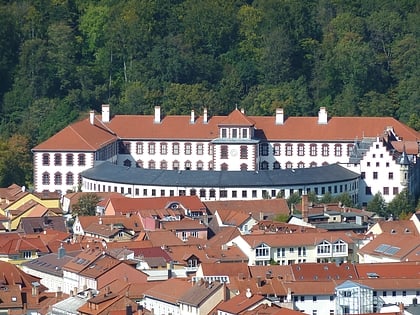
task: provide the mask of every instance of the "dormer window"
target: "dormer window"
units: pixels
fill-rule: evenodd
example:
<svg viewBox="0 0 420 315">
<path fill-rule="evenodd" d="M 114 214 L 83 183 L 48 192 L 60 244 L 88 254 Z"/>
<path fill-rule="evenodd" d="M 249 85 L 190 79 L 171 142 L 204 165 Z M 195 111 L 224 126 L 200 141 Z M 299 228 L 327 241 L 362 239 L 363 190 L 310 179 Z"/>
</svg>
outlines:
<svg viewBox="0 0 420 315">
<path fill-rule="evenodd" d="M 244 128 L 242 130 L 242 138 L 246 139 L 247 137 L 248 139 L 248 129 Z"/>
<path fill-rule="evenodd" d="M 235 128 L 234 127 L 231 131 L 232 134 L 232 138 L 238 138 L 238 130 Z"/>
<path fill-rule="evenodd" d="M 221 131 L 221 138 L 227 138 L 227 129 L 226 128 L 222 128 Z"/>
</svg>

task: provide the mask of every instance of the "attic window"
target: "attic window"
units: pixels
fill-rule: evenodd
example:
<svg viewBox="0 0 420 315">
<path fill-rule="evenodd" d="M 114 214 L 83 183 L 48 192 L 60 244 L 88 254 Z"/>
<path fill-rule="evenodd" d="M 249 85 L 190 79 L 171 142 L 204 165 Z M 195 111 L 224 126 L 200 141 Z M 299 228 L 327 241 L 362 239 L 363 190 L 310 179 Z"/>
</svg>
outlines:
<svg viewBox="0 0 420 315">
<path fill-rule="evenodd" d="M 377 273 L 373 272 L 368 272 L 367 274 L 368 278 L 379 278 L 379 275 Z"/>
<path fill-rule="evenodd" d="M 12 302 L 16 302 L 17 301 L 17 297 L 16 296 L 12 296 L 11 299 Z"/>
<path fill-rule="evenodd" d="M 407 227 L 404 232 L 406 233 L 410 233 L 410 231 Z"/>
<path fill-rule="evenodd" d="M 391 231 L 391 234 L 395 234 L 396 232 L 393 228 Z"/>
</svg>

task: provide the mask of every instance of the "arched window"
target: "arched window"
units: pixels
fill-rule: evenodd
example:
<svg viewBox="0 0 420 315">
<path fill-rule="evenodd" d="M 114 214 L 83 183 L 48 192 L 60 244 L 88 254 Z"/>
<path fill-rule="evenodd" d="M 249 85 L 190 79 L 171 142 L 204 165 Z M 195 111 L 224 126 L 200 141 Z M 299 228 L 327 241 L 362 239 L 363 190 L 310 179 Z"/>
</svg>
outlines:
<svg viewBox="0 0 420 315">
<path fill-rule="evenodd" d="M 204 166 L 204 165 L 203 161 L 199 160 L 197 163 L 197 170 L 203 170 Z"/>
<path fill-rule="evenodd" d="M 42 165 L 45 166 L 49 166 L 50 162 L 50 159 L 49 154 L 46 153 L 42 155 Z"/>
<path fill-rule="evenodd" d="M 124 160 L 123 165 L 127 167 L 131 167 L 131 161 L 129 159 L 125 159 L 127 160 Z"/>
<path fill-rule="evenodd" d="M 66 175 L 66 185 L 73 185 L 74 183 L 74 178 L 73 173 L 69 172 Z"/>
<path fill-rule="evenodd" d="M 268 170 L 268 167 L 269 165 L 267 161 L 264 161 L 260 163 L 260 169 L 263 170 Z"/>
<path fill-rule="evenodd" d="M 328 162 L 324 162 L 323 161 L 322 166 L 328 166 L 330 164 Z"/>
<path fill-rule="evenodd" d="M 310 167 L 317 167 L 317 163 L 313 161 L 313 162 L 310 163 Z"/>
<path fill-rule="evenodd" d="M 50 174 L 48 172 L 44 172 L 42 175 L 42 184 L 45 185 L 49 185 L 50 183 Z"/>
<path fill-rule="evenodd" d="M 247 171 L 248 168 L 246 163 L 242 163 L 240 166 L 240 170 L 243 171 Z"/>
<path fill-rule="evenodd" d="M 300 161 L 298 164 L 298 168 L 304 168 L 305 167 L 304 162 Z"/>
<path fill-rule="evenodd" d="M 279 162 L 277 161 L 276 160 L 273 164 L 273 169 L 281 169 L 281 166 Z"/>
<path fill-rule="evenodd" d="M 69 166 L 73 166 L 74 161 L 73 160 L 73 154 L 66 154 L 66 165 Z"/>
<path fill-rule="evenodd" d="M 286 161 L 286 169 L 291 169 L 293 166 L 292 162 L 288 161 L 287 163 Z"/>
<path fill-rule="evenodd" d="M 184 164 L 185 170 L 191 170 L 191 161 L 187 160 L 187 162 L 186 160 Z"/>
<path fill-rule="evenodd" d="M 143 168 L 143 161 L 141 160 L 137 160 L 136 162 L 136 166 L 139 168 Z"/>
<path fill-rule="evenodd" d="M 62 174 L 59 172 L 58 172 L 54 174 L 54 185 L 61 185 L 62 183 Z"/>
<path fill-rule="evenodd" d="M 190 195 L 193 196 L 195 196 L 197 192 L 196 193 L 196 189 L 192 188 L 190 191 Z"/>
<path fill-rule="evenodd" d="M 54 155 L 54 165 L 57 166 L 61 166 L 62 162 L 62 158 L 61 154 L 57 153 L 55 154 Z"/>
<path fill-rule="evenodd" d="M 79 154 L 78 157 L 78 165 L 80 166 L 84 166 L 86 165 L 86 161 L 85 154 Z"/>
<path fill-rule="evenodd" d="M 155 169 L 156 168 L 156 164 L 154 160 L 150 160 L 148 163 L 148 168 L 151 169 Z"/>
<path fill-rule="evenodd" d="M 160 169 L 167 169 L 168 165 L 167 167 L 167 161 L 166 160 L 162 160 L 160 163 Z"/>
<path fill-rule="evenodd" d="M 174 162 L 173 160 L 173 168 L 172 166 L 173 170 L 179 170 L 179 161 L 175 160 Z"/>
<path fill-rule="evenodd" d="M 200 189 L 200 193 L 199 191 L 200 195 L 200 197 L 203 198 L 207 197 L 206 196 L 206 190 L 204 189 Z"/>
<path fill-rule="evenodd" d="M 227 171 L 228 169 L 228 164 L 224 163 L 222 163 L 221 166 L 221 170 L 223 171 Z"/>
<path fill-rule="evenodd" d="M 210 194 L 210 198 L 215 198 L 216 197 L 216 193 L 215 189 L 210 189 L 209 196 Z"/>
</svg>

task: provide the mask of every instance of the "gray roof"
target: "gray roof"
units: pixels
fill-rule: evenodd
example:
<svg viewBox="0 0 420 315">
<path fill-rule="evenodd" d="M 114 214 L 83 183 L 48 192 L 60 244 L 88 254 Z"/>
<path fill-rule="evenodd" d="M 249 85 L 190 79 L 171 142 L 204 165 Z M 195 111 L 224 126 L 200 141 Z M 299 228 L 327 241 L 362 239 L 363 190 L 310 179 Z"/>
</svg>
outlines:
<svg viewBox="0 0 420 315">
<path fill-rule="evenodd" d="M 74 257 L 66 255 L 61 257 L 55 253 L 51 253 L 23 263 L 22 265 L 34 270 L 48 274 L 54 275 L 55 276 L 62 277 L 63 275 L 62 267 Z"/>
<path fill-rule="evenodd" d="M 170 186 L 201 187 L 265 187 L 302 185 L 321 184 L 325 184 L 353 180 L 361 176 L 337 164 L 333 164 L 319 167 L 290 169 L 250 171 L 215 171 L 193 170 L 171 170 L 149 169 L 122 166 L 113 164 L 109 162 L 103 162 L 81 173 L 84 178 L 99 181 L 115 183 L 152 186 Z"/>
</svg>

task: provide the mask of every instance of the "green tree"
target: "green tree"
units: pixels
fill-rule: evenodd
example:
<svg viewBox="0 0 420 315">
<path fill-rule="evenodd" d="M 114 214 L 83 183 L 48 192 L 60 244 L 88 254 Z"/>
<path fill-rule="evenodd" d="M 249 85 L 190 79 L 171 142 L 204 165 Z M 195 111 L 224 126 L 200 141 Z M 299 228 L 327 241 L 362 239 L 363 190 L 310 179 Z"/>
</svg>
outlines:
<svg viewBox="0 0 420 315">
<path fill-rule="evenodd" d="M 72 208 L 72 215 L 73 217 L 78 216 L 92 216 L 96 215 L 96 207 L 99 201 L 100 201 L 100 197 L 97 194 L 93 193 L 86 193 L 81 196 L 79 200 Z"/>
<path fill-rule="evenodd" d="M 381 193 L 377 192 L 373 197 L 368 203 L 366 209 L 368 211 L 376 213 L 378 216 L 382 217 L 386 217 L 387 215 L 387 206 L 386 202 Z"/>
<path fill-rule="evenodd" d="M 333 198 L 335 203 L 336 202 L 341 203 L 343 206 L 348 207 L 353 207 L 354 205 L 352 200 L 349 194 L 347 193 L 343 193 Z"/>
<path fill-rule="evenodd" d="M 301 203 L 301 197 L 298 192 L 294 192 L 294 193 L 290 195 L 287 199 L 287 203 L 290 210 L 294 209 L 296 206 L 297 205 Z"/>
<path fill-rule="evenodd" d="M 407 189 L 404 189 L 397 195 L 393 198 L 391 202 L 388 203 L 387 212 L 387 213 L 390 217 L 391 215 L 395 218 L 399 218 L 400 214 L 403 213 L 413 213 L 415 210 L 415 206 L 414 202 L 410 197 L 407 191 Z"/>
</svg>

